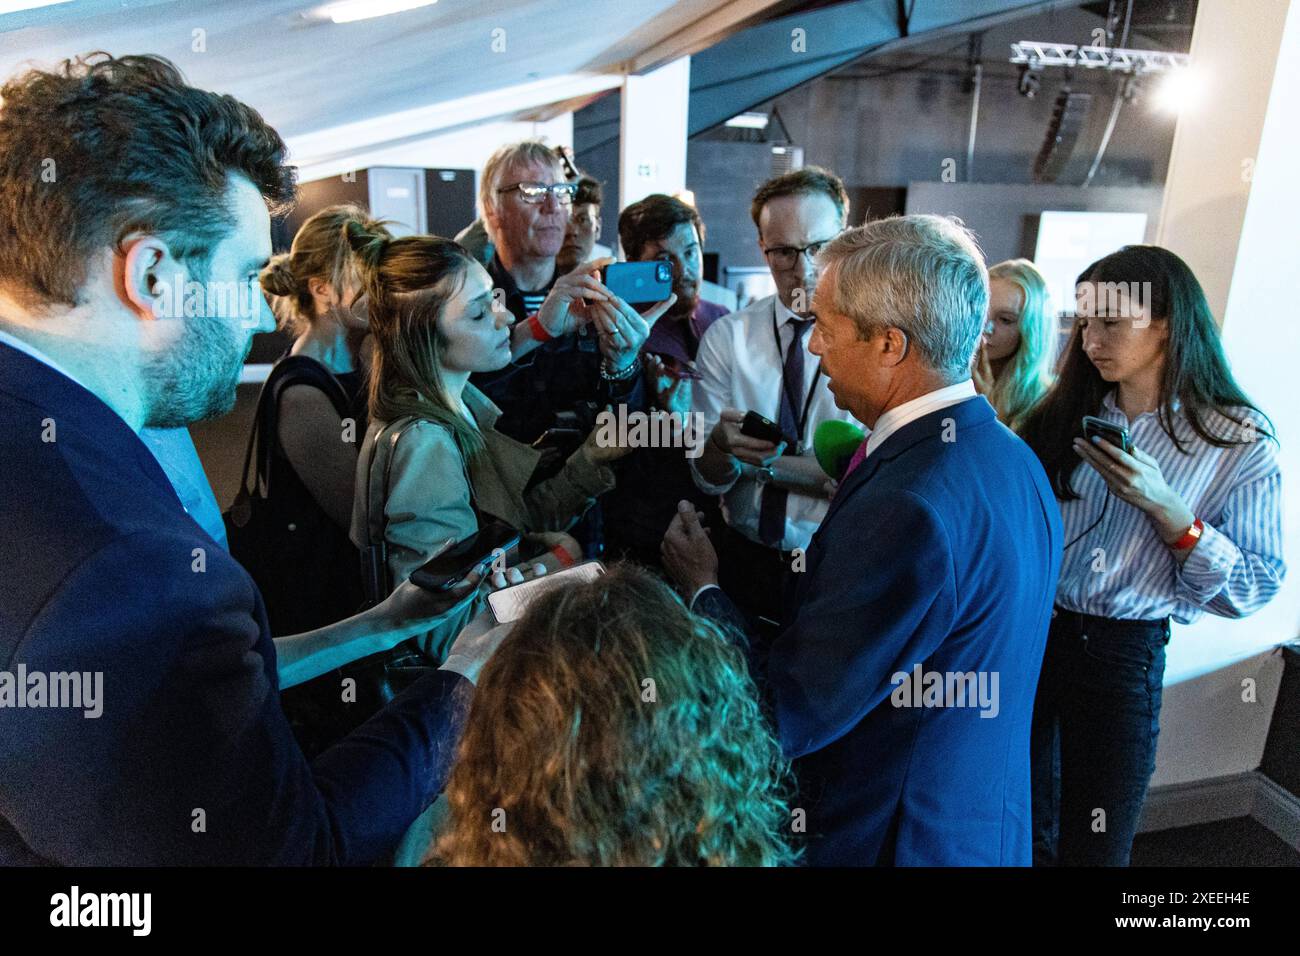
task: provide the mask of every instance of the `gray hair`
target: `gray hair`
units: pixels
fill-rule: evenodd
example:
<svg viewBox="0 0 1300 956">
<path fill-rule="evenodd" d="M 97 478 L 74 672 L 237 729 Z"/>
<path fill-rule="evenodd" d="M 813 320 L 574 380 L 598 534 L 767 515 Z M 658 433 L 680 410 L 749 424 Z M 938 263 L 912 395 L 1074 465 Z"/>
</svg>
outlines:
<svg viewBox="0 0 1300 956">
<path fill-rule="evenodd" d="M 484 166 L 479 183 L 479 216 L 485 218 L 487 210 L 496 208 L 496 190 L 500 184 L 501 174 L 512 165 L 536 162 L 562 169 L 562 161 L 553 148 L 537 140 L 526 140 L 501 146 L 493 152 Z"/>
<path fill-rule="evenodd" d="M 865 340 L 889 325 L 903 330 L 925 364 L 949 378 L 968 378 L 971 360 L 985 324 L 989 290 L 985 260 L 971 232 L 957 218 L 926 214 L 884 218 L 846 231 L 825 247 L 818 258 L 826 271 L 834 270 L 831 303 L 836 311 L 852 319 Z"/>
</svg>

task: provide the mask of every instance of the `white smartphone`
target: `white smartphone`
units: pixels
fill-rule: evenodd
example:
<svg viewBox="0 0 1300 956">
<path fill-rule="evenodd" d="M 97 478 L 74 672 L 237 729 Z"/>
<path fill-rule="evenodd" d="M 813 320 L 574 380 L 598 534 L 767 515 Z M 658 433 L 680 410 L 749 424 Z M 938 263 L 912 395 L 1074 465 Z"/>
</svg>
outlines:
<svg viewBox="0 0 1300 956">
<path fill-rule="evenodd" d="M 503 624 L 515 621 L 523 616 L 529 602 L 539 594 L 553 587 L 593 580 L 605 572 L 603 564 L 596 560 L 591 560 L 515 585 L 488 594 L 488 602 L 496 621 Z"/>
</svg>

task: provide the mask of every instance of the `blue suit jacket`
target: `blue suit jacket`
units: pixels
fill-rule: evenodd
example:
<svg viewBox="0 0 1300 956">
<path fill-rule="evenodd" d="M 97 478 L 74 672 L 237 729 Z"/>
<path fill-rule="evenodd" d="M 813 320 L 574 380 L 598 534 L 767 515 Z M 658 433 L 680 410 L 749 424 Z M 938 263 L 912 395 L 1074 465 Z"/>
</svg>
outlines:
<svg viewBox="0 0 1300 956">
<path fill-rule="evenodd" d="M 102 716 L 86 717 L 84 709 L 0 707 L 0 864 L 348 864 L 374 861 L 394 849 L 404 831 L 441 788 L 455 741 L 467 682 L 445 671 L 426 678 L 310 765 L 296 744 L 279 704 L 275 652 L 259 592 L 244 570 L 188 517 L 152 453 L 111 409 L 73 381 L 15 349 L 0 345 L 0 671 L 102 672 Z"/>
<path fill-rule="evenodd" d="M 911 422 L 892 435 L 843 481 L 807 553 L 788 626 L 767 651 L 751 647 L 751 664 L 771 704 L 784 750 L 794 763 L 809 839 L 807 861 L 815 865 L 1028 865 L 1031 861 L 1029 745 L 1032 710 L 1062 553 L 1059 510 L 1039 462 L 1025 444 L 1000 423 L 984 397 L 975 397 Z M 997 715 L 984 717 L 979 706 L 923 706 L 929 674 L 982 675 Z M 695 609 L 725 620 L 737 620 L 722 591 L 702 592 Z M 920 680 L 901 689 L 900 674 L 912 675 L 919 664 Z"/>
</svg>

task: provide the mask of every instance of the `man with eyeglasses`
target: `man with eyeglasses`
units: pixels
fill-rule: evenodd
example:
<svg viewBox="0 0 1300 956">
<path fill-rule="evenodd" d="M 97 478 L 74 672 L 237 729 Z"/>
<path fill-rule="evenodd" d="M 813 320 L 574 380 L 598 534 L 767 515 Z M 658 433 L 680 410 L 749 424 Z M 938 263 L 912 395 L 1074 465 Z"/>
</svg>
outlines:
<svg viewBox="0 0 1300 956">
<path fill-rule="evenodd" d="M 603 261 L 581 263 L 590 269 L 557 270 L 557 256 L 563 246 L 573 203 L 579 188 L 569 159 L 542 142 L 526 141 L 501 147 L 489 158 L 481 177 L 479 195 L 481 217 L 496 252 L 487 267 L 503 307 L 541 343 L 499 372 L 474 374 L 471 381 L 502 410 L 496 429 L 522 442 L 556 450 L 550 461 L 560 462 L 594 426 L 596 414 L 607 404 L 644 408 L 639 351 L 650 325 L 619 299 L 614 303 L 621 313 L 618 329 L 609 332 L 571 312 L 567 328 L 547 328 L 537 315 L 551 292 L 572 301 L 608 294 L 595 271 Z"/>
<path fill-rule="evenodd" d="M 693 386 L 693 410 L 702 414 L 711 432 L 703 454 L 691 462 L 695 483 L 705 493 L 723 496 L 724 527 L 720 550 L 722 585 L 738 606 L 757 622 L 760 634 L 771 636 L 782 619 L 791 576 L 828 508 L 828 480 L 812 452 L 813 437 L 820 423 L 832 419 L 851 421 L 849 413 L 837 408 L 819 363 L 809 350 L 817 252 L 844 229 L 850 200 L 841 180 L 831 171 L 811 166 L 770 179 L 758 188 L 751 205 L 751 213 L 777 292 L 714 322 L 702 339 L 695 362 L 700 379 Z M 780 446 L 740 434 L 744 414 L 752 409 L 781 426 L 788 443 Z"/>
</svg>

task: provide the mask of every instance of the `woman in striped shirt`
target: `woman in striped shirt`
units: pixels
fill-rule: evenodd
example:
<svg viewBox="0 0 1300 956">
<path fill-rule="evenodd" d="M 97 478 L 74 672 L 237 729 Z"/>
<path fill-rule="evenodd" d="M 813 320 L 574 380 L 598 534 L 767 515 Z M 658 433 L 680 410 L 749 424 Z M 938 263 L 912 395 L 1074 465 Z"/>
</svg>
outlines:
<svg viewBox="0 0 1300 956">
<path fill-rule="evenodd" d="M 1036 863 L 1076 865 L 1127 865 L 1154 761 L 1170 618 L 1187 625 L 1206 612 L 1233 618 L 1250 614 L 1271 600 L 1282 581 L 1280 479 L 1271 424 L 1233 380 L 1203 290 L 1186 264 L 1167 249 L 1130 245 L 1090 266 L 1078 279 L 1078 320 L 1055 385 L 1029 416 L 1020 432 L 1041 460 L 1060 502 L 1066 544 L 1056 603 L 1036 699 L 1032 741 Z M 1099 437 L 1085 442 L 1080 421 L 1092 415 L 1127 430 L 1132 447 L 1128 453 Z"/>
</svg>

